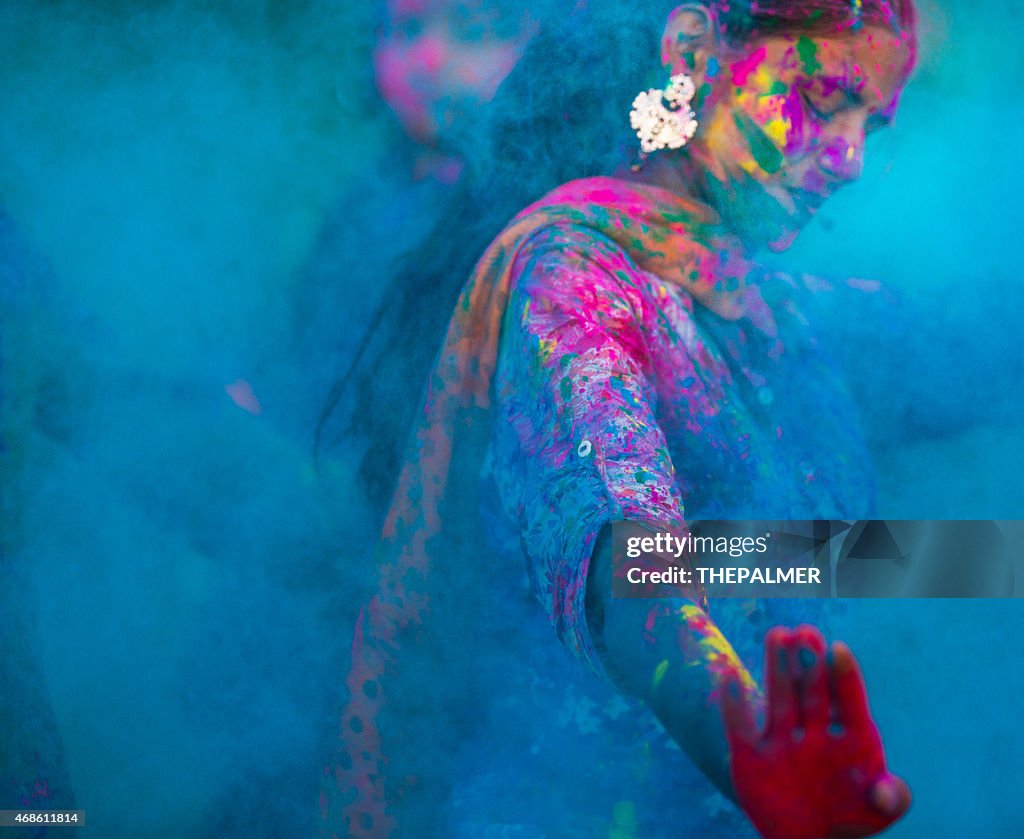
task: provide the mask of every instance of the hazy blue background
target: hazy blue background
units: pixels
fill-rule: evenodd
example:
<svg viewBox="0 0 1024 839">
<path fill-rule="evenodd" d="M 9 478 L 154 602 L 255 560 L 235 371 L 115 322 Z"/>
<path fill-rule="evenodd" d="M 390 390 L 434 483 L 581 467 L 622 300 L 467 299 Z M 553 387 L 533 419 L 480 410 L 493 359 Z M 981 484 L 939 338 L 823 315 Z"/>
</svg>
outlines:
<svg viewBox="0 0 1024 839">
<path fill-rule="evenodd" d="M 76 796 L 92 823 L 81 836 L 299 835 L 312 820 L 323 741 L 332 731 L 342 656 L 361 583 L 358 500 L 346 485 L 344 450 L 318 479 L 310 458 L 312 430 L 342 346 L 349 346 L 381 275 L 350 259 L 312 280 L 307 267 L 327 218 L 359 217 L 372 198 L 345 190 L 396 145 L 394 126 L 374 108 L 366 56 L 376 5 L 308 0 L 219 3 L 25 2 L 0 2 L 0 206 L 10 219 L 0 300 L 3 404 L 2 545 L 36 617 L 34 650 L 51 698 Z M 1023 498 L 1019 325 L 1019 200 L 1024 182 L 1020 148 L 1022 6 L 1012 0 L 924 3 L 923 59 L 895 129 L 871 142 L 865 179 L 839 197 L 782 263 L 828 275 L 882 278 L 925 314 L 907 334 L 907 359 L 924 354 L 941 362 L 923 373 L 901 357 L 866 345 L 862 379 L 877 390 L 876 424 L 889 401 L 924 405 L 910 439 L 878 439 L 885 517 L 1021 518 Z M 892 832 L 895 837 L 1016 836 L 1024 826 L 1024 801 L 1016 790 L 1024 743 L 1018 711 L 1024 676 L 1017 651 L 1024 615 L 1018 602 L 856 604 L 843 632 L 862 658 L 894 768 L 910 778 L 916 795 L 914 815 Z M 240 379 L 250 383 L 263 412 L 245 412 L 224 389 Z M 329 302 L 312 336 L 301 328 L 311 300 Z M 327 275 L 337 289 L 309 288 Z"/>
</svg>

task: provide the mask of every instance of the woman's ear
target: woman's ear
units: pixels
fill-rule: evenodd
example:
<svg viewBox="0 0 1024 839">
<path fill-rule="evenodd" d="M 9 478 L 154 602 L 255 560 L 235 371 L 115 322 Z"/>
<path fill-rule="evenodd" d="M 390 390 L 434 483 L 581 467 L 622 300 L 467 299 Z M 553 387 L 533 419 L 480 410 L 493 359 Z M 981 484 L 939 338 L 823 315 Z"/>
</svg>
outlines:
<svg viewBox="0 0 1024 839">
<path fill-rule="evenodd" d="M 718 31 L 712 10 L 704 3 L 694 2 L 680 4 L 670 14 L 666 23 L 661 42 L 661 62 L 670 74 L 685 73 L 693 77 L 698 89 L 704 81 L 709 59 L 720 49 Z"/>
</svg>

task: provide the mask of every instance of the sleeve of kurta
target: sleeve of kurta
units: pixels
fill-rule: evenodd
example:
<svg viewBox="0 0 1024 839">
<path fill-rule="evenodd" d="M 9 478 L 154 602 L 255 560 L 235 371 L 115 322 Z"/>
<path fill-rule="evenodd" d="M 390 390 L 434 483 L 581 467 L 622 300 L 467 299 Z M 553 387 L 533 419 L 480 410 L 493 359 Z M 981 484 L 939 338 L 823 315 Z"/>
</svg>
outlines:
<svg viewBox="0 0 1024 839">
<path fill-rule="evenodd" d="M 586 623 L 585 592 L 590 558 L 599 532 L 608 523 L 624 520 L 682 525 L 683 507 L 665 438 L 656 420 L 657 396 L 650 372 L 641 311 L 645 305 L 642 272 L 614 242 L 595 231 L 566 223 L 553 225 L 537 232 L 517 255 L 494 383 L 495 419 L 491 450 L 491 469 L 505 513 L 515 521 L 527 559 L 530 582 L 560 639 L 598 674 L 605 673 Z"/>
</svg>

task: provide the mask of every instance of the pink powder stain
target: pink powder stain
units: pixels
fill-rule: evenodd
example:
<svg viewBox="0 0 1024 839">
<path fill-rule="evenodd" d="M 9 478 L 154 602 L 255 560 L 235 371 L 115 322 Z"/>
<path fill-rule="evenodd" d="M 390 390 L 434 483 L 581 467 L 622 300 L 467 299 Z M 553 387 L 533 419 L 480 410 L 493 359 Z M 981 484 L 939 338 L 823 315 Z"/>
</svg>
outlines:
<svg viewBox="0 0 1024 839">
<path fill-rule="evenodd" d="M 248 382 L 242 379 L 238 379 L 233 383 L 225 386 L 225 391 L 236 405 L 251 414 L 257 416 L 262 413 L 262 407 L 251 386 Z"/>
<path fill-rule="evenodd" d="M 428 34 L 418 39 L 408 52 L 408 61 L 411 68 L 435 77 L 447 64 L 450 45 L 440 34 Z"/>
<path fill-rule="evenodd" d="M 745 86 L 750 75 L 755 72 L 767 57 L 767 46 L 762 46 L 748 57 L 729 66 L 732 73 L 732 83 L 738 86 Z"/>
<path fill-rule="evenodd" d="M 597 203 L 610 203 L 616 200 L 620 197 L 618 192 L 614 189 L 605 187 L 601 187 L 586 191 L 585 199 Z"/>
<path fill-rule="evenodd" d="M 848 287 L 867 293 L 879 293 L 882 288 L 881 281 L 858 278 L 850 278 L 845 281 Z"/>
<path fill-rule="evenodd" d="M 418 38 L 410 44 L 393 41 L 385 41 L 379 44 L 373 56 L 376 83 L 380 93 L 414 136 L 423 139 L 434 136 L 437 126 L 430 112 L 442 94 L 442 73 L 449 58 L 448 43 L 435 33 Z"/>
<path fill-rule="evenodd" d="M 648 633 L 653 631 L 659 616 L 659 610 L 656 608 L 652 608 L 648 613 L 646 617 L 644 629 Z"/>
<path fill-rule="evenodd" d="M 429 174 L 435 178 L 438 182 L 448 185 L 453 185 L 460 179 L 464 166 L 464 162 L 458 158 L 449 156 L 436 161 L 435 165 L 431 168 Z"/>
</svg>

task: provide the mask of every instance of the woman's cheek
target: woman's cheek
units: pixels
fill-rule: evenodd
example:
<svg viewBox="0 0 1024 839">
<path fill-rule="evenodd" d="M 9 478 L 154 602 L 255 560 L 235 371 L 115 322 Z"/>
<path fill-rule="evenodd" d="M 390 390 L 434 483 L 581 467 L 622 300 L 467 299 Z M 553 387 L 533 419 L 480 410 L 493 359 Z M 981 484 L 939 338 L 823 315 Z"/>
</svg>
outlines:
<svg viewBox="0 0 1024 839">
<path fill-rule="evenodd" d="M 747 174 L 760 179 L 758 175 L 759 168 L 745 136 L 738 126 L 740 112 L 731 107 L 732 102 L 724 107 L 715 108 L 711 117 L 701 126 L 706 143 L 715 164 L 715 175 L 721 179 L 730 179 L 736 176 L 735 166 Z"/>
<path fill-rule="evenodd" d="M 802 143 L 804 125 L 799 95 L 795 95 L 787 84 L 761 70 L 751 74 L 746 85 L 733 88 L 731 106 L 735 127 L 743 141 L 740 165 L 747 174 L 761 180 L 776 174 L 787 156 Z"/>
<path fill-rule="evenodd" d="M 781 94 L 769 94 L 761 98 L 761 113 L 759 122 L 765 135 L 783 152 L 788 152 L 794 145 L 794 126 L 788 107 L 788 96 Z"/>
<path fill-rule="evenodd" d="M 425 46 L 418 42 L 411 46 L 403 43 L 384 41 L 377 48 L 374 54 L 374 63 L 376 82 L 379 91 L 392 110 L 396 113 L 411 133 L 420 138 L 430 137 L 436 132 L 437 128 L 429 109 L 436 98 L 436 76 L 437 62 L 436 45 L 431 43 Z"/>
<path fill-rule="evenodd" d="M 748 91 L 736 91 L 732 111 L 734 128 L 738 135 L 739 165 L 749 175 L 762 182 L 769 180 L 783 167 L 784 153 L 790 128 L 783 116 L 777 95 L 771 94 L 759 94 Z"/>
<path fill-rule="evenodd" d="M 785 151 L 787 155 L 798 155 L 804 151 L 809 144 L 815 127 L 807 117 L 807 113 L 799 90 L 794 87 L 784 98 L 783 111 L 789 127 Z"/>
</svg>

